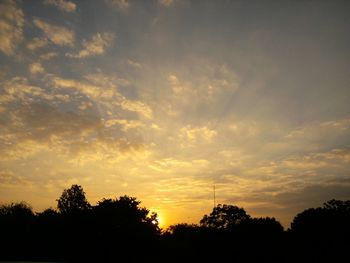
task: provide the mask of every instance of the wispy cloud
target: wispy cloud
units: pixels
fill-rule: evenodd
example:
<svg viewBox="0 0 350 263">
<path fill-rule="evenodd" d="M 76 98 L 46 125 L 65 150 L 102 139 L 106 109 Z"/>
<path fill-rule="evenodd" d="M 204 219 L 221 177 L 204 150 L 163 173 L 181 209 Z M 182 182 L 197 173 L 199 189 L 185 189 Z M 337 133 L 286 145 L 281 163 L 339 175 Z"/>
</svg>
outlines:
<svg viewBox="0 0 350 263">
<path fill-rule="evenodd" d="M 13 55 L 18 45 L 22 41 L 23 37 L 24 15 L 22 10 L 16 6 L 16 2 L 12 0 L 5 0 L 0 2 L 0 50 L 7 55 Z"/>
<path fill-rule="evenodd" d="M 105 0 L 108 4 L 116 8 L 121 10 L 125 10 L 129 8 L 130 2 L 129 4 L 129 0 Z"/>
<path fill-rule="evenodd" d="M 101 105 L 105 105 L 107 108 L 112 106 L 117 109 L 122 109 L 128 111 L 135 112 L 149 119 L 151 119 L 153 115 L 152 109 L 145 103 L 139 100 L 131 100 L 122 95 L 117 89 L 116 85 L 108 79 L 102 76 L 98 75 L 94 75 L 92 76 L 88 76 L 89 81 L 78 81 L 70 79 L 65 79 L 57 77 L 52 77 L 52 82 L 56 87 L 60 88 L 77 90 L 89 98 L 99 102 Z M 96 83 L 91 83 L 93 81 Z"/>
<path fill-rule="evenodd" d="M 130 111 L 136 112 L 142 115 L 147 118 L 151 119 L 153 115 L 152 109 L 146 104 L 140 101 L 129 100 L 124 98 L 121 102 L 120 105 L 123 109 Z"/>
<path fill-rule="evenodd" d="M 91 56 L 100 55 L 104 54 L 106 50 L 112 43 L 115 37 L 113 33 L 105 32 L 103 33 L 98 33 L 95 35 L 89 40 L 84 40 L 82 43 L 83 49 L 76 54 L 68 53 L 65 55 L 72 58 L 85 58 Z"/>
<path fill-rule="evenodd" d="M 35 26 L 36 26 L 43 31 L 46 37 L 52 42 L 57 45 L 61 46 L 65 46 L 65 45 L 69 46 L 73 46 L 75 40 L 75 36 L 74 31 L 62 26 L 53 25 L 42 20 L 38 18 L 34 18 L 33 22 Z"/>
<path fill-rule="evenodd" d="M 128 65 L 129 65 L 135 68 L 142 68 L 142 66 L 139 62 L 129 59 L 127 61 Z"/>
<path fill-rule="evenodd" d="M 42 48 L 48 45 L 48 40 L 45 38 L 34 38 L 28 42 L 26 46 L 27 46 L 28 49 L 33 51 L 37 49 Z"/>
<path fill-rule="evenodd" d="M 29 69 L 31 73 L 31 74 L 35 75 L 39 73 L 43 73 L 44 72 L 44 68 L 42 66 L 40 62 L 35 62 L 31 64 L 30 63 Z"/>
<path fill-rule="evenodd" d="M 158 0 L 159 4 L 160 4 L 164 6 L 170 6 L 174 4 L 175 0 Z"/>
<path fill-rule="evenodd" d="M 76 90 L 88 97 L 92 99 L 110 99 L 114 97 L 118 97 L 119 93 L 116 89 L 99 86 L 94 85 L 88 82 L 79 81 L 71 79 L 66 79 L 58 77 L 54 77 L 52 80 L 53 85 L 59 88 L 70 89 Z"/>
<path fill-rule="evenodd" d="M 58 56 L 58 53 L 54 52 L 47 52 L 49 53 L 45 53 L 41 55 L 40 54 L 40 59 L 45 60 L 49 60 L 53 58 Z"/>
<path fill-rule="evenodd" d="M 49 92 L 42 88 L 34 85 L 30 84 L 27 78 L 21 77 L 16 77 L 5 81 L 1 83 L 0 103 L 7 104 L 13 102 L 20 102 L 23 104 L 27 104 L 37 99 L 42 99 L 48 101 L 56 100 L 60 100 L 67 101 L 69 97 L 67 95 L 59 94 L 53 92 Z M 34 64 L 34 69 L 36 66 Z"/>
<path fill-rule="evenodd" d="M 140 121 L 135 120 L 117 119 L 109 119 L 104 122 L 106 127 L 111 127 L 115 125 L 119 125 L 121 126 L 123 131 L 127 131 L 127 130 L 144 126 L 144 124 Z"/>
<path fill-rule="evenodd" d="M 181 128 L 179 133 L 179 137 L 181 141 L 181 145 L 184 147 L 189 146 L 193 146 L 197 143 L 206 142 L 204 143 L 209 143 L 217 136 L 217 132 L 214 130 L 212 130 L 205 126 L 201 127 L 194 127 L 190 125 Z"/>
<path fill-rule="evenodd" d="M 76 9 L 76 5 L 75 3 L 71 1 L 61 0 L 45 0 L 44 3 L 44 4 L 48 5 L 52 5 L 55 6 L 62 11 L 69 12 L 74 12 Z"/>
</svg>

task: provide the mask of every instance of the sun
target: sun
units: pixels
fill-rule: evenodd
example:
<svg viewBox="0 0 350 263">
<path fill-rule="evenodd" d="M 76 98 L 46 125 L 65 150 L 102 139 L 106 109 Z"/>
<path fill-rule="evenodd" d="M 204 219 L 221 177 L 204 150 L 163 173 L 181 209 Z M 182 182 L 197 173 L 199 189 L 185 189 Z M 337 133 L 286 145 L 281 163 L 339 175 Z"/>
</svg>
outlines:
<svg viewBox="0 0 350 263">
<path fill-rule="evenodd" d="M 164 213 L 162 213 L 158 211 L 156 211 L 157 215 L 156 219 L 160 228 L 163 228 L 165 225 L 165 218 L 163 214 Z M 151 222 L 154 224 L 156 224 L 156 221 L 153 221 L 155 222 Z"/>
</svg>

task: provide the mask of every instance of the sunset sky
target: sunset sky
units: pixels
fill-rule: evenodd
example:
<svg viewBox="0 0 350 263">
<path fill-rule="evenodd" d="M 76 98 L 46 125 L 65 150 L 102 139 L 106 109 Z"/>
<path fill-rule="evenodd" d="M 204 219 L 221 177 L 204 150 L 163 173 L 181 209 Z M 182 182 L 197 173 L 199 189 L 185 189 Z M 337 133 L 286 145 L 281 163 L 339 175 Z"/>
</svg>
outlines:
<svg viewBox="0 0 350 263">
<path fill-rule="evenodd" d="M 159 213 L 163 226 L 181 222 L 196 223 L 213 208 L 213 187 L 215 183 L 217 203 L 233 204 L 244 208 L 253 216 L 274 216 L 287 227 L 295 214 L 306 208 L 317 206 L 330 199 L 350 199 L 350 1 L 314 1 L 142 0 L 69 1 L 65 0 L 23 1 L 0 0 L 0 203 L 26 201 L 37 211 L 56 206 L 56 200 L 64 189 L 74 184 L 82 185 L 90 202 L 94 204 L 103 198 L 120 196 L 125 194 L 136 197 L 148 208 Z"/>
</svg>

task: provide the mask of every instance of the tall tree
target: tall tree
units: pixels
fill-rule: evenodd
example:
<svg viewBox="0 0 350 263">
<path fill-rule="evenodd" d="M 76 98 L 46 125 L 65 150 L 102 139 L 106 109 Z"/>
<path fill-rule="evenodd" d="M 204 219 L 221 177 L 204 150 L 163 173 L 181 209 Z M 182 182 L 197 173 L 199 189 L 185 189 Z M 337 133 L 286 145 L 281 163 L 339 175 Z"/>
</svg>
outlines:
<svg viewBox="0 0 350 263">
<path fill-rule="evenodd" d="M 206 227 L 214 228 L 219 229 L 228 229 L 233 227 L 249 219 L 250 217 L 243 208 L 240 208 L 236 206 L 223 204 L 225 205 L 220 204 L 215 207 L 214 208 L 210 215 L 204 215 L 204 216 L 200 221 L 200 225 Z"/>
<path fill-rule="evenodd" d="M 87 200 L 85 196 L 85 193 L 83 189 L 80 185 L 72 185 L 69 189 L 65 189 L 62 194 L 61 197 L 56 201 L 58 202 L 57 207 L 60 213 L 64 214 L 81 211 L 88 210 L 91 206 Z"/>
</svg>

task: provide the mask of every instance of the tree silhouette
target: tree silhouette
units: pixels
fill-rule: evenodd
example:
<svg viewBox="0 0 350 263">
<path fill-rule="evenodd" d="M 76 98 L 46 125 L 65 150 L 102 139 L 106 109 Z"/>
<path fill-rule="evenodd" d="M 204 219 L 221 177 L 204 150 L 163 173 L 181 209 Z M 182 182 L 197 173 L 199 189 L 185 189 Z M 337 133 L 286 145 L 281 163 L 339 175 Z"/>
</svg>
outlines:
<svg viewBox="0 0 350 263">
<path fill-rule="evenodd" d="M 1 249 L 3 258 L 15 259 L 19 260 L 26 257 L 30 257 L 31 251 L 27 244 L 30 243 L 34 230 L 35 216 L 30 206 L 23 202 L 19 203 L 14 203 L 2 205 L 0 207 L 0 234 L 1 232 L 0 245 Z"/>
<path fill-rule="evenodd" d="M 103 251 L 103 260 L 112 260 L 117 252 L 119 256 L 127 256 L 129 260 L 131 259 L 138 261 L 142 255 L 153 253 L 157 244 L 160 232 L 156 213 L 152 213 L 146 208 L 140 206 L 141 202 L 134 197 L 130 197 L 125 195 L 115 199 L 104 199 L 91 209 L 93 240 L 99 241 L 94 244 L 94 251 Z M 101 260 L 101 253 L 95 255 L 98 260 Z M 129 251 L 137 251 L 137 253 L 133 252 L 130 255 Z"/>
<path fill-rule="evenodd" d="M 57 207 L 60 213 L 65 214 L 87 210 L 92 207 L 91 206 L 87 200 L 85 196 L 85 193 L 80 185 L 72 185 L 69 189 L 65 189 L 62 194 L 60 198 L 57 200 L 58 204 Z"/>
<path fill-rule="evenodd" d="M 50 208 L 40 213 L 34 214 L 30 206 L 23 202 L 0 205 L 0 259 L 11 261 L 50 261 L 71 262 L 82 261 L 113 262 L 126 258 L 130 261 L 175 262 L 199 262 L 204 261 L 227 262 L 340 262 L 348 257 L 347 252 L 350 245 L 350 201 L 330 200 L 321 207 L 307 209 L 295 216 L 289 231 L 285 232 L 281 224 L 274 218 L 251 218 L 244 209 L 233 205 L 217 205 L 209 215 L 204 215 L 199 225 L 193 224 L 179 224 L 171 226 L 164 233 L 160 231 L 156 214 L 141 206 L 141 202 L 135 198 L 126 195 L 113 199 L 103 199 L 93 206 L 88 203 L 82 187 L 78 185 L 73 185 L 69 189 L 65 189 L 58 200 L 58 211 Z"/>
<path fill-rule="evenodd" d="M 3 217 L 15 218 L 19 219 L 23 219 L 30 218 L 34 216 L 34 214 L 31 207 L 27 204 L 25 202 L 22 202 L 18 203 L 12 203 L 7 205 L 5 204 L 0 206 L 0 216 Z"/>
<path fill-rule="evenodd" d="M 140 207 L 140 202 L 134 197 L 130 197 L 125 195 L 120 197 L 119 199 L 104 199 L 98 202 L 97 206 L 93 207 L 93 213 L 97 220 L 102 222 L 103 226 L 114 230 L 118 229 L 121 231 L 130 228 L 143 228 L 145 231 L 146 227 L 150 231 L 158 232 L 159 230 L 158 222 L 156 213 L 150 214 L 150 211 L 144 207 Z"/>
<path fill-rule="evenodd" d="M 277 235 L 280 235 L 284 231 L 283 227 L 280 222 L 278 222 L 275 218 L 265 217 L 261 217 L 259 218 L 250 218 L 249 220 L 245 220 L 242 224 L 241 228 L 244 232 L 245 231 L 249 230 L 250 233 L 256 237 L 257 237 L 261 236 L 265 238 L 269 236 L 270 237 Z"/>
<path fill-rule="evenodd" d="M 345 231 L 349 231 L 350 227 L 349 223 L 350 221 L 350 201 L 346 201 L 336 200 L 333 199 L 323 204 L 323 207 L 313 208 L 307 209 L 297 215 L 296 216 L 291 224 L 291 231 L 305 235 L 310 235 L 317 236 L 326 234 L 330 235 L 338 233 L 339 234 Z"/>
<path fill-rule="evenodd" d="M 323 204 L 324 209 L 329 210 L 331 210 L 342 213 L 350 213 L 350 200 L 346 200 L 346 201 L 332 199 Z"/>
<path fill-rule="evenodd" d="M 225 205 L 220 204 L 215 207 L 214 207 L 212 212 L 208 215 L 204 215 L 204 216 L 200 221 L 200 225 L 206 227 L 218 229 L 230 229 L 245 221 L 249 219 L 250 217 L 243 208 L 240 208 L 236 206 L 223 204 Z"/>
<path fill-rule="evenodd" d="M 336 262 L 340 262 L 340 259 L 348 257 L 346 252 L 350 246 L 350 242 L 349 238 L 350 234 L 350 201 L 333 200 L 323 203 L 323 207 L 320 207 L 307 209 L 296 215 L 291 224 L 290 234 L 293 239 L 294 250 L 298 251 L 297 255 L 321 262 L 321 261 Z"/>
</svg>

